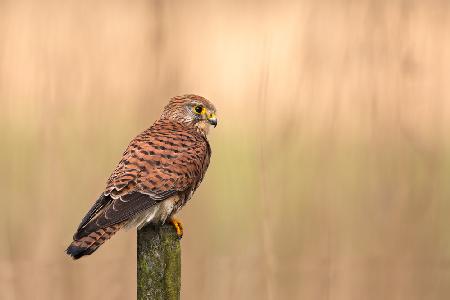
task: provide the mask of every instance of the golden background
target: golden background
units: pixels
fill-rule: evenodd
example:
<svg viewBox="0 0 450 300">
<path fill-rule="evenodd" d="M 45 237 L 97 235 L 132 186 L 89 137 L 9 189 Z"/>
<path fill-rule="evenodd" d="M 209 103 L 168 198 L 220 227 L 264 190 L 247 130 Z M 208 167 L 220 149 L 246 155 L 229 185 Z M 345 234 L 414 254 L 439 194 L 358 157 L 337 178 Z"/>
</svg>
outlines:
<svg viewBox="0 0 450 300">
<path fill-rule="evenodd" d="M 335 1 L 204 1 L 46 0 L 40 1 L 0 0 L 0 299 L 133 299 L 135 295 L 135 230 L 120 233 L 91 256 L 75 262 L 63 253 L 81 218 L 102 191 L 104 184 L 131 138 L 154 122 L 170 96 L 195 92 L 212 100 L 218 109 L 219 126 L 209 135 L 214 154 L 206 179 L 180 217 L 184 221 L 185 235 L 182 241 L 182 299 L 367 299 L 450 299 L 450 2 L 437 0 Z"/>
</svg>

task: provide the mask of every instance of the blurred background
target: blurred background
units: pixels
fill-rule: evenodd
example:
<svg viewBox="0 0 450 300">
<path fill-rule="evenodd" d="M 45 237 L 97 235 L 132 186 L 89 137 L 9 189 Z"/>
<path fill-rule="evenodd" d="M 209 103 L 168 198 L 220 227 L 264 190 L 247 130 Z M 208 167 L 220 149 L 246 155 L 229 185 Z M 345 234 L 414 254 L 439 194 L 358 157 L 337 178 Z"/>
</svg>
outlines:
<svg viewBox="0 0 450 300">
<path fill-rule="evenodd" d="M 389 0 L 211 1 L 40 0 L 0 0 L 0 212 L 0 299 L 134 299 L 136 291 L 135 280 L 136 232 L 132 230 L 118 234 L 90 257 L 74 262 L 63 253 L 82 217 L 104 188 L 105 182 L 131 138 L 154 122 L 171 96 L 196 92 L 212 100 L 218 109 L 219 125 L 209 136 L 213 151 L 212 163 L 202 186 L 180 216 L 186 229 L 182 242 L 182 299 L 450 299 L 450 1 Z"/>
</svg>

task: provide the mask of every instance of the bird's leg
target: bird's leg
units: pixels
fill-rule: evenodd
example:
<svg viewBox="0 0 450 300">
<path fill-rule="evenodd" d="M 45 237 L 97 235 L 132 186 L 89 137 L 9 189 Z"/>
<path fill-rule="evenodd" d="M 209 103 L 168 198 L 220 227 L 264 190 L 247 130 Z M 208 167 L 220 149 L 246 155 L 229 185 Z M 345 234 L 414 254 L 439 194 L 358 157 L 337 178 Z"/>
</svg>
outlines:
<svg viewBox="0 0 450 300">
<path fill-rule="evenodd" d="M 172 223 L 176 230 L 178 237 L 181 239 L 183 235 L 183 227 L 180 221 L 176 218 L 172 216 L 170 219 L 171 224 Z"/>
</svg>

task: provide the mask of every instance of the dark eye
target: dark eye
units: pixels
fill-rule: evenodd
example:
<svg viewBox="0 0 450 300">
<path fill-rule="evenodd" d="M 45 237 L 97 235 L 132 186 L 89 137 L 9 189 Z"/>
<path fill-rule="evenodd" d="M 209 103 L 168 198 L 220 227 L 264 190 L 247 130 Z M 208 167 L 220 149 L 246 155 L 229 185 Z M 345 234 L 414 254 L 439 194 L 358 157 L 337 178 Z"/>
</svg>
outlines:
<svg viewBox="0 0 450 300">
<path fill-rule="evenodd" d="M 198 105 L 194 107 L 194 111 L 198 114 L 201 114 L 202 113 L 204 109 L 203 106 L 199 105 Z"/>
</svg>

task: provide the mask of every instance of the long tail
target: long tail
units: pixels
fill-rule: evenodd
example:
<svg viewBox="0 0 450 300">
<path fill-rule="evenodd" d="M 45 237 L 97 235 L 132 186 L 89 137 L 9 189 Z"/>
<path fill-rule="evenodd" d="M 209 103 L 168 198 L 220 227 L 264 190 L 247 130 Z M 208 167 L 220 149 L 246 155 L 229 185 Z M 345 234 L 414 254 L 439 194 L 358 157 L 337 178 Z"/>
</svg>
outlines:
<svg viewBox="0 0 450 300">
<path fill-rule="evenodd" d="M 69 255 L 73 257 L 73 259 L 78 259 L 85 255 L 89 255 L 96 251 L 105 241 L 109 239 L 119 230 L 124 226 L 124 223 L 119 223 L 105 228 L 101 228 L 95 231 L 90 233 L 86 236 L 74 240 L 67 249 L 66 252 Z"/>
</svg>

